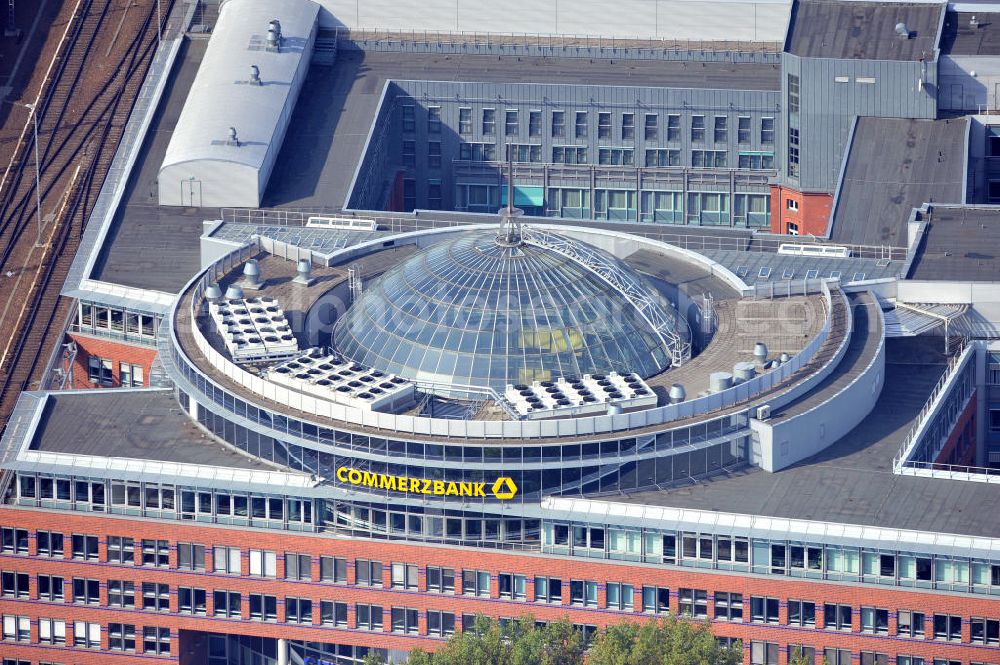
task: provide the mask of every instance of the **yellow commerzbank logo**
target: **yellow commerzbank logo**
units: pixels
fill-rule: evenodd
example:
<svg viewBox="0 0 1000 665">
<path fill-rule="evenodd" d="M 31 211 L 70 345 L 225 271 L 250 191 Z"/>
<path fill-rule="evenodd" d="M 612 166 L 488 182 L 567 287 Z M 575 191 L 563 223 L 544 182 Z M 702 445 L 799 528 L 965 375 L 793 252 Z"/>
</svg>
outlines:
<svg viewBox="0 0 1000 665">
<path fill-rule="evenodd" d="M 510 477 L 500 476 L 487 489 L 487 482 L 457 482 L 381 474 L 340 466 L 336 471 L 337 480 L 344 483 L 394 491 L 439 496 L 478 497 L 487 498 L 491 495 L 498 500 L 510 500 L 518 493 L 518 487 Z"/>
</svg>

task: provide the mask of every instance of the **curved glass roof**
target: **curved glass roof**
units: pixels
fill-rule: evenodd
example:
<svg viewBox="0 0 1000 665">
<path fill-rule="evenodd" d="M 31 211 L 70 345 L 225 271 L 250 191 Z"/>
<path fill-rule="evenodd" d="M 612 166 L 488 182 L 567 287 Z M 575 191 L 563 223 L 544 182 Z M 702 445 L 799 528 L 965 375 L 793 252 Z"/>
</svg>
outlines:
<svg viewBox="0 0 1000 665">
<path fill-rule="evenodd" d="M 501 393 L 506 385 L 612 371 L 637 373 L 645 377 L 666 369 L 671 361 L 662 341 L 625 296 L 590 270 L 565 255 L 527 243 L 509 245 L 496 242 L 496 232 L 487 230 L 459 235 L 424 249 L 366 285 L 362 296 L 337 323 L 333 337 L 337 350 L 356 362 L 416 380 L 458 386 L 491 387 Z M 654 293 L 653 287 L 624 263 L 605 255 Z M 437 392 L 448 392 L 444 385 Z"/>
</svg>

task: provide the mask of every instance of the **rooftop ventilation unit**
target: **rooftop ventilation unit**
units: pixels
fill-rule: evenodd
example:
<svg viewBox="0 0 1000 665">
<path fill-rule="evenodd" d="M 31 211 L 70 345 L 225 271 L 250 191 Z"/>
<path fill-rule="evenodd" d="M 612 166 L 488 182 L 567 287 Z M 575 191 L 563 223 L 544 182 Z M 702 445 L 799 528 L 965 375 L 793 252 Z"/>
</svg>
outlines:
<svg viewBox="0 0 1000 665">
<path fill-rule="evenodd" d="M 231 126 L 229 129 L 229 133 L 227 142 L 227 146 L 228 145 L 239 147 L 240 143 L 237 132 L 236 128 Z"/>
<path fill-rule="evenodd" d="M 261 273 L 259 264 L 256 259 L 250 259 L 244 264 L 243 274 L 244 278 L 242 283 L 242 287 L 247 290 L 259 290 L 263 288 L 265 283 L 261 278 Z"/>
<path fill-rule="evenodd" d="M 276 19 L 272 19 L 269 23 L 268 28 L 266 42 L 267 40 L 267 50 L 270 51 L 280 52 L 281 40 L 282 39 L 280 22 Z"/>
<path fill-rule="evenodd" d="M 293 281 L 294 283 L 309 286 L 315 282 L 315 279 L 311 277 L 311 261 L 307 259 L 300 259 L 297 263 L 297 274 Z"/>
<path fill-rule="evenodd" d="M 204 294 L 206 299 L 211 302 L 216 301 L 222 298 L 223 294 L 218 284 L 216 283 L 212 283 L 206 287 Z"/>
<path fill-rule="evenodd" d="M 682 384 L 673 384 L 669 391 L 669 400 L 671 404 L 677 404 L 684 401 L 686 397 L 686 392 Z"/>
<path fill-rule="evenodd" d="M 281 360 L 299 353 L 298 343 L 293 334 L 283 311 L 273 298 L 267 297 L 243 299 L 240 286 L 231 285 L 226 293 L 226 299 L 209 303 L 209 313 L 234 362 L 243 363 Z"/>
<path fill-rule="evenodd" d="M 756 342 L 753 349 L 753 356 L 757 367 L 762 367 L 767 363 L 768 349 L 765 343 L 761 342 Z"/>
<path fill-rule="evenodd" d="M 260 71 L 257 65 L 253 64 L 250 68 L 250 84 L 255 85 L 262 85 L 262 82 L 260 78 Z"/>
<path fill-rule="evenodd" d="M 897 36 L 901 39 L 910 39 L 911 34 L 909 28 L 904 22 L 900 22 L 895 25 L 895 32 Z"/>
<path fill-rule="evenodd" d="M 656 406 L 657 396 L 637 374 L 620 374 L 612 372 L 606 375 L 598 374 L 585 374 L 581 380 L 574 377 L 560 378 L 555 381 L 537 381 L 529 385 L 525 384 L 507 385 L 504 396 L 519 415 L 528 419 L 536 419 L 606 413 L 620 413 L 627 408 L 644 408 Z"/>
<path fill-rule="evenodd" d="M 233 300 L 242 299 L 244 296 L 243 290 L 239 285 L 233 284 L 228 287 L 225 294 L 225 299 Z"/>
<path fill-rule="evenodd" d="M 270 381 L 316 397 L 347 406 L 367 410 L 383 410 L 392 411 L 409 406 L 414 402 L 415 385 L 409 380 L 360 365 L 318 348 L 311 348 L 300 355 L 268 369 L 265 377 Z"/>
</svg>

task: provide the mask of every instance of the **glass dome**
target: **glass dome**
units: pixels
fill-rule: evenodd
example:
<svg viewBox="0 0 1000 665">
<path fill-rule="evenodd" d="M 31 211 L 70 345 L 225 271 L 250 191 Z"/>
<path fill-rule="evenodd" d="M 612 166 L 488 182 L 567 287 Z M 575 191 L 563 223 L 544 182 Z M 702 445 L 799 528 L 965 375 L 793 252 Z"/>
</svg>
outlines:
<svg viewBox="0 0 1000 665">
<path fill-rule="evenodd" d="M 629 300 L 612 285 L 575 260 L 553 250 L 527 243 L 498 243 L 495 232 L 487 230 L 459 235 L 428 247 L 365 285 L 363 294 L 336 324 L 332 338 L 338 351 L 353 361 L 416 380 L 439 384 L 431 391 L 446 394 L 461 394 L 460 386 L 490 387 L 502 393 L 507 385 L 613 371 L 639 373 L 643 378 L 670 367 L 670 356 L 663 342 Z M 602 252 L 602 259 L 610 261 L 649 291 L 668 312 L 674 312 L 646 281 L 625 264 Z"/>
</svg>

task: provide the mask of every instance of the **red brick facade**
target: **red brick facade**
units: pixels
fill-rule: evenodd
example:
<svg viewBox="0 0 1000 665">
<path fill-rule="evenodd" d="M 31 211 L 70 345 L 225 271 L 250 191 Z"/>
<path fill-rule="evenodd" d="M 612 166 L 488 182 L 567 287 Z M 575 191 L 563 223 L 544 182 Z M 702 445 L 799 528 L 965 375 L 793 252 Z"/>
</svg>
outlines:
<svg viewBox="0 0 1000 665">
<path fill-rule="evenodd" d="M 771 232 L 778 234 L 789 234 L 791 230 L 796 229 L 797 235 L 804 236 L 812 235 L 822 237 L 826 235 L 832 207 L 833 196 L 823 193 L 804 193 L 779 185 L 771 185 Z"/>
<path fill-rule="evenodd" d="M 949 437 L 935 461 L 938 464 L 965 466 L 976 466 L 976 432 L 977 396 L 974 390 L 969 401 L 953 428 Z"/>
<path fill-rule="evenodd" d="M 79 389 L 121 386 L 121 363 L 143 366 L 144 385 L 148 386 L 152 363 L 156 355 L 156 349 L 126 343 L 104 338 L 69 332 L 66 337 L 77 344 L 77 353 L 73 368 L 73 388 Z M 113 385 L 109 386 L 99 383 L 91 383 L 88 377 L 89 361 L 91 357 L 112 361 Z"/>
<path fill-rule="evenodd" d="M 746 647 L 745 660 L 749 664 L 751 640 L 807 645 L 850 649 L 857 663 L 861 651 L 921 656 L 931 665 L 934 657 L 944 656 L 962 663 L 1000 662 L 1000 647 L 970 644 L 970 617 L 1000 617 L 1000 599 L 894 588 L 713 571 L 704 571 L 633 563 L 340 538 L 326 536 L 5 507 L 0 509 L 0 525 L 29 529 L 29 554 L 4 553 L 0 558 L 0 570 L 30 573 L 30 599 L 0 598 L 0 614 L 32 617 L 31 645 L 0 642 L 3 656 L 84 665 L 110 662 L 127 664 L 181 659 L 180 631 L 192 630 L 399 649 L 435 649 L 442 639 L 427 635 L 426 611 L 436 609 L 455 613 L 457 626 L 463 613 L 513 617 L 530 612 L 540 619 L 556 619 L 568 615 L 573 622 L 601 626 L 624 619 L 643 620 L 640 587 L 647 584 L 670 588 L 670 612 L 679 612 L 679 588 L 707 590 L 709 616 L 713 616 L 712 593 L 721 592 L 743 593 L 743 623 L 712 621 L 712 630 L 719 635 L 740 638 Z M 135 624 L 140 649 L 142 626 L 170 627 L 172 658 L 114 652 L 102 653 L 72 646 L 72 620 L 96 622 L 102 624 L 102 650 L 108 648 L 107 623 Z M 356 629 L 355 603 L 370 603 L 389 607 L 408 607 L 419 609 L 419 636 Z M 108 608 L 107 580 L 127 580 L 136 582 L 137 608 L 141 606 L 141 582 L 159 582 L 171 585 L 170 612 Z M 491 598 L 461 596 L 461 570 L 464 566 L 491 573 Z M 68 622 L 67 646 L 49 647 L 38 644 L 38 617 L 61 618 Z M 926 612 L 925 640 L 896 636 L 896 613 L 901 608 Z M 605 609 L 607 582 L 624 582 L 636 586 L 635 605 L 631 613 Z M 212 590 L 236 591 L 242 593 L 242 619 L 213 618 Z M 279 597 L 277 624 L 250 620 L 248 595 L 262 592 Z M 780 599 L 779 623 L 770 625 L 750 623 L 750 596 L 768 596 Z M 208 609 L 204 617 L 179 614 L 177 586 L 205 588 Z M 852 606 L 852 632 L 823 630 L 823 602 L 846 604 Z M 455 595 L 426 592 L 426 566 L 445 566 L 456 569 Z M 107 536 L 134 537 L 137 566 L 107 563 Z M 383 588 L 355 586 L 354 559 L 378 559 L 384 566 Z M 38 557 L 34 533 L 41 528 L 66 534 L 65 558 Z M 933 613 L 962 616 L 962 643 L 934 641 Z M 240 547 L 242 575 L 213 573 L 212 546 Z M 310 598 L 313 602 L 313 626 L 285 624 L 284 597 Z M 249 577 L 249 551 L 252 547 L 277 552 L 276 578 Z M 533 576 L 557 577 L 563 580 L 562 604 L 534 603 Z M 283 556 L 286 552 L 312 555 L 312 581 L 285 581 Z M 348 584 L 318 583 L 320 555 L 347 558 Z M 869 606 L 889 609 L 889 629 L 885 636 L 861 633 L 860 608 Z M 142 566 L 141 539 L 167 539 L 170 544 L 169 567 Z M 817 603 L 816 628 L 789 626 L 787 600 L 810 600 Z M 527 576 L 527 602 L 499 599 L 498 574 L 515 573 Z M 595 608 L 569 606 L 569 580 L 597 581 L 599 594 Z M 61 575 L 66 579 L 66 603 L 38 600 L 37 574 Z M 100 579 L 100 605 L 72 605 L 72 577 Z M 178 542 L 206 545 L 205 571 L 178 570 Z M 319 600 L 348 602 L 348 627 L 319 626 Z M 418 591 L 391 589 L 390 563 L 416 564 L 419 568 Z M 71 533 L 98 535 L 98 561 L 71 560 Z M 783 648 L 780 663 L 787 663 L 787 650 Z M 386 618 L 384 631 L 392 628 Z"/>
</svg>

